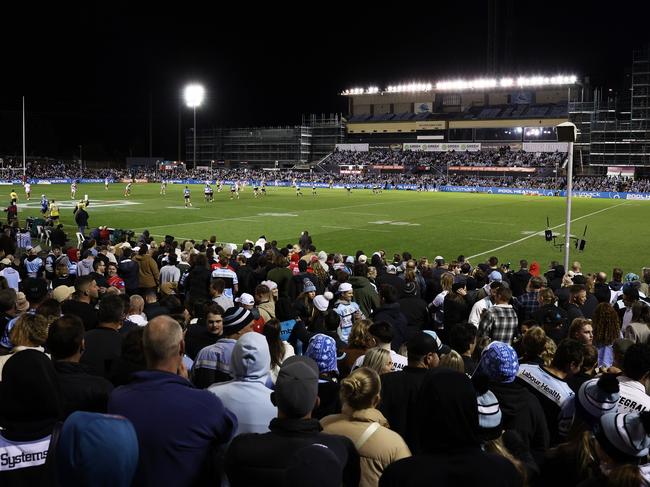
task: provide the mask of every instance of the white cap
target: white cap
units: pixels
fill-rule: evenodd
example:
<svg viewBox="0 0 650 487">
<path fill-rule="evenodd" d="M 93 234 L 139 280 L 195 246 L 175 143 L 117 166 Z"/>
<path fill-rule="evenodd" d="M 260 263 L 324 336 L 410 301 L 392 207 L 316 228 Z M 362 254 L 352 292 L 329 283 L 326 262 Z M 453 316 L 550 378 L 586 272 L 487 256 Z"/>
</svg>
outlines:
<svg viewBox="0 0 650 487">
<path fill-rule="evenodd" d="M 277 289 L 278 287 L 277 283 L 273 282 L 275 281 L 268 280 L 264 280 L 266 281 L 262 281 L 261 284 L 267 286 L 270 290 Z"/>
<path fill-rule="evenodd" d="M 345 282 L 341 284 L 340 284 L 338 288 L 338 291 L 339 293 L 351 291 L 353 290 L 352 285 L 349 283 Z"/>
<path fill-rule="evenodd" d="M 241 296 L 235 299 L 235 302 L 239 303 L 243 305 L 254 305 L 255 303 L 253 296 L 247 293 L 243 293 Z"/>
<path fill-rule="evenodd" d="M 326 311 L 328 308 L 329 304 L 329 300 L 322 295 L 318 295 L 314 297 L 313 302 L 314 306 L 320 311 Z"/>
</svg>

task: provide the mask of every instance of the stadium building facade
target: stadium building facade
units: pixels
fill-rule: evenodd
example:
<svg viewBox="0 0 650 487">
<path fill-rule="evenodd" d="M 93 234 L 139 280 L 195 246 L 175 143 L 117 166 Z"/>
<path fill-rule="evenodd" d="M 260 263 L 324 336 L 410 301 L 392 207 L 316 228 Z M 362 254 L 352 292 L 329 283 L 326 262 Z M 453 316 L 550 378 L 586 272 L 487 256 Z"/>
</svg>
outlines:
<svg viewBox="0 0 650 487">
<path fill-rule="evenodd" d="M 329 154 L 345 137 L 345 126 L 343 116 L 336 114 L 328 115 L 311 115 L 303 117 L 301 124 L 297 126 L 279 127 L 223 128 L 204 129 L 197 133 L 197 166 L 209 166 L 215 163 L 222 164 L 228 167 L 285 167 L 304 166 L 308 168 L 311 163 L 316 163 Z M 193 138 L 190 130 L 186 138 L 186 154 L 192 154 L 193 146 Z"/>
</svg>

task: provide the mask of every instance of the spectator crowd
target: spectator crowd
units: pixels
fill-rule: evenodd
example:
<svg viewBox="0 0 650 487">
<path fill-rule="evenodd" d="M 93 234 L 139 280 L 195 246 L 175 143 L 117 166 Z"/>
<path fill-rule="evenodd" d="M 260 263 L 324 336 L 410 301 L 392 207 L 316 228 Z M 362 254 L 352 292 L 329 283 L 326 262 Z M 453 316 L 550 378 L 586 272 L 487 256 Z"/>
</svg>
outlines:
<svg viewBox="0 0 650 487">
<path fill-rule="evenodd" d="M 512 269 L 494 257 L 480 263 L 463 258 L 415 257 L 407 251 L 391 256 L 378 249 L 360 249 L 351 256 L 319 247 L 307 230 L 286 245 L 262 236 L 238 248 L 218 245 L 214 236 L 201 241 L 156 240 L 145 230 L 142 235 L 125 235 L 111 247 L 100 238 L 86 238 L 81 249 L 57 244 L 46 250 L 28 247 L 23 255 L 9 236 L 0 234 L 0 476 L 2 486 L 27 485 L 438 486 L 609 486 L 646 485 L 650 480 L 650 396 L 650 328 L 649 271 L 640 276 L 621 269 L 585 269 L 576 261 L 568 270 L 556 262 L 521 261 Z"/>
</svg>

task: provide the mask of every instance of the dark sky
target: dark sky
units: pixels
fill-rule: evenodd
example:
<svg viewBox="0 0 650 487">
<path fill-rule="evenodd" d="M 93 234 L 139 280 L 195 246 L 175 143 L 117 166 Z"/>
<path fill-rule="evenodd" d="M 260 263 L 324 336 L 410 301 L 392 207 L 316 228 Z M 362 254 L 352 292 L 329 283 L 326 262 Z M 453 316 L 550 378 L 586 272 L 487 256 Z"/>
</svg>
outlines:
<svg viewBox="0 0 650 487">
<path fill-rule="evenodd" d="M 121 160 L 127 155 L 148 156 L 148 124 L 150 99 L 153 107 L 153 155 L 176 159 L 179 96 L 185 83 L 194 80 L 202 82 L 208 93 L 207 102 L 197 112 L 199 128 L 209 126 L 297 125 L 303 113 L 346 112 L 346 101 L 336 94 L 345 88 L 372 83 L 382 87 L 394 82 L 480 75 L 486 73 L 487 1 L 470 2 L 439 2 L 427 9 L 396 3 L 385 5 L 363 3 L 364 8 L 355 9 L 348 4 L 328 3 L 319 9 L 307 3 L 273 8 L 238 2 L 238 7 L 196 5 L 198 12 L 189 12 L 193 5 L 181 3 L 175 8 L 162 8 L 154 5 L 103 8 L 35 7 L 3 11 L 2 89 L 0 93 L 0 155 L 21 153 L 20 111 L 22 94 L 27 97 L 28 154 L 70 157 L 83 145 L 85 158 Z M 631 50 L 650 41 L 641 2 L 513 2 L 513 16 L 502 21 L 513 30 L 512 62 L 503 68 L 504 74 L 571 73 L 590 77 L 594 85 L 615 88 L 621 85 L 625 67 L 631 64 Z M 182 108 L 182 129 L 192 126 L 191 109 Z"/>
</svg>

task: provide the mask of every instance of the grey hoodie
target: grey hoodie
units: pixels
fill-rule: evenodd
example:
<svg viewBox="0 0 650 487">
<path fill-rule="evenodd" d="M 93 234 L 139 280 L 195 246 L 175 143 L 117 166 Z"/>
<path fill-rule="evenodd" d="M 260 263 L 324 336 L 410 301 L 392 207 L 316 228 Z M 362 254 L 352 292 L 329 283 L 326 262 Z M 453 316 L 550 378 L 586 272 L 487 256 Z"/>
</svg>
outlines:
<svg viewBox="0 0 650 487">
<path fill-rule="evenodd" d="M 223 401 L 224 406 L 235 414 L 238 420 L 238 427 L 233 436 L 245 433 L 263 433 L 269 431 L 269 423 L 276 415 L 277 411 L 271 402 L 270 396 L 272 391 L 265 385 L 270 382 L 269 373 L 271 360 L 268 345 L 264 336 L 256 332 L 249 332 L 240 337 L 233 349 L 231 360 L 231 369 L 234 379 L 227 382 L 214 384 L 207 389 Z"/>
</svg>

